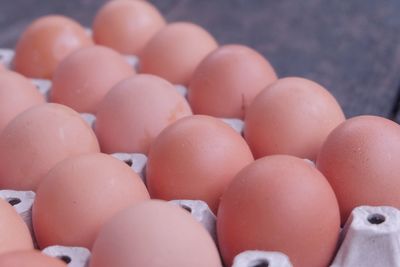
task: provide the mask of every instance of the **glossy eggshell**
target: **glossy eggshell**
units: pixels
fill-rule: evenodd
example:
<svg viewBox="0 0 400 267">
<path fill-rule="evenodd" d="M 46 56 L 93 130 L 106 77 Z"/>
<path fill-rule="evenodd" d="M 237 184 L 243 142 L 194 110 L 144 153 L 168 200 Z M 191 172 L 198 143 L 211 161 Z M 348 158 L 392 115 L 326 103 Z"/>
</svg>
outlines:
<svg viewBox="0 0 400 267">
<path fill-rule="evenodd" d="M 33 249 L 33 245 L 31 235 L 29 230 L 27 226 L 20 216 L 16 211 L 9 203 L 2 199 L 0 199 L 0 254 L 15 251 L 22 250 L 26 250 Z M 5 265 L 0 265 L 1 266 L 7 266 Z"/>
<path fill-rule="evenodd" d="M 192 115 L 189 105 L 183 96 L 178 93 L 172 84 L 161 78 L 151 75 L 140 74 L 132 77 L 119 83 L 108 93 L 99 106 L 95 127 L 95 131 L 100 143 L 102 151 L 109 153 L 116 152 L 137 152 L 147 154 L 150 146 L 153 141 L 162 130 L 170 124 L 182 117 Z"/>
<path fill-rule="evenodd" d="M 103 98 L 112 87 L 120 81 L 134 74 L 136 72 L 121 55 L 109 48 L 101 46 L 94 46 L 81 49 L 68 56 L 59 66 L 54 75 L 53 84 L 51 92 L 51 101 L 66 105 L 71 107 L 78 112 L 96 113 L 99 104 Z"/>
<path fill-rule="evenodd" d="M 338 205 L 333 191 L 326 179 L 315 167 L 301 159 L 284 155 L 275 155 L 257 160 L 239 172 L 222 197 L 217 218 L 217 231 L 220 249 L 226 266 L 230 266 L 235 255 L 246 250 L 261 250 L 282 252 L 289 256 L 294 267 L 324 267 L 328 266 L 335 252 L 340 230 L 340 217 Z"/>
<path fill-rule="evenodd" d="M 290 77 L 281 79 L 267 87 L 257 96 L 249 107 L 245 119 L 245 124 L 244 135 L 256 158 L 274 154 L 288 154 L 303 158 L 307 158 L 311 160 L 315 160 L 321 146 L 325 139 L 333 129 L 345 120 L 343 112 L 336 100 L 325 88 L 314 82 L 306 79 L 294 77 Z"/>
<path fill-rule="evenodd" d="M 94 133 L 88 124 L 82 119 L 78 113 L 65 106 L 57 104 L 43 104 L 31 108 L 25 111 L 12 120 L 3 131 L 0 136 L 0 189 L 35 190 L 42 179 L 53 166 L 64 159 L 72 156 L 86 153 L 99 151 L 99 146 Z"/>
<path fill-rule="evenodd" d="M 106 154 L 92 153 L 69 158 L 56 165 L 46 176 L 38 188 L 33 210 L 33 224 L 36 238 L 40 247 L 44 248 L 51 245 L 79 246 L 86 247 L 90 249 L 102 225 L 118 212 L 141 201 L 148 200 L 149 195 L 145 186 L 140 178 L 126 163 Z"/>
<path fill-rule="evenodd" d="M 168 200 L 177 199 L 199 199 L 207 202 L 211 209 L 216 212 L 218 208 L 219 199 L 225 189 L 239 170 L 253 161 L 251 151 L 242 137 L 229 126 L 220 120 L 209 116 L 201 115 L 196 115 L 179 120 L 171 125 L 162 132 L 153 143 L 149 155 L 146 174 L 148 187 L 151 197 Z"/>
<path fill-rule="evenodd" d="M 92 251 L 92 255 L 89 267 L 107 267 L 111 266 L 126 267 L 136 266 L 159 267 L 184 266 L 197 267 L 222 267 L 217 248 L 208 232 L 188 212 L 181 208 L 165 202 L 153 200 L 141 203 L 120 213 L 110 220 L 101 231 Z"/>
<path fill-rule="evenodd" d="M 399 178 L 400 168 L 400 125 L 387 119 L 375 116 L 359 116 L 350 119 L 338 126 L 328 137 L 322 147 L 318 157 L 317 164 L 318 169 L 324 174 L 332 186 L 336 194 L 338 199 L 342 217 L 342 223 L 345 222 L 353 208 L 361 205 L 382 206 L 392 206 L 400 208 L 400 182 Z"/>
<path fill-rule="evenodd" d="M 268 85 L 277 80 L 276 74 L 273 68 L 267 60 L 260 54 L 256 51 L 248 47 L 241 45 L 226 45 L 219 48 L 207 56 L 196 69 L 189 84 L 188 98 L 195 114 L 205 114 L 218 117 L 237 118 L 243 118 L 246 110 L 258 93 Z"/>
<path fill-rule="evenodd" d="M 110 47 L 124 54 L 133 54 L 138 55 L 152 36 L 165 26 L 165 20 L 156 8 L 150 3 L 143 1 L 119 0 L 107 2 L 97 13 L 93 25 L 93 36 L 95 43 Z"/>
<path fill-rule="evenodd" d="M 27 250 L 25 251 L 20 251 L 8 253 L 0 255 L 0 266 L 9 267 L 65 267 L 68 265 L 58 259 L 47 256 L 43 254 L 38 251 L 32 250 Z"/>
<path fill-rule="evenodd" d="M 212 51 L 217 48 L 217 42 L 208 32 L 199 26 L 191 23 L 183 22 L 176 22 L 168 25 L 156 34 L 147 44 L 143 50 L 140 59 L 140 72 L 152 74 L 162 77 L 175 84 L 187 84 L 191 78 L 194 71 L 200 62 Z"/>
<path fill-rule="evenodd" d="M 41 78 L 51 78 L 55 69 L 61 61 L 72 52 L 79 48 L 88 46 L 94 44 L 83 27 L 73 20 L 64 16 L 54 15 L 50 15 L 39 18 L 31 23 L 25 31 L 21 35 L 17 43 L 15 50 L 14 64 L 15 70 L 28 77 Z"/>
<path fill-rule="evenodd" d="M 0 133 L 10 121 L 23 111 L 33 106 L 44 103 L 45 101 L 44 97 L 41 95 L 32 82 L 23 76 L 15 72 L 9 71 L 0 72 Z"/>
</svg>

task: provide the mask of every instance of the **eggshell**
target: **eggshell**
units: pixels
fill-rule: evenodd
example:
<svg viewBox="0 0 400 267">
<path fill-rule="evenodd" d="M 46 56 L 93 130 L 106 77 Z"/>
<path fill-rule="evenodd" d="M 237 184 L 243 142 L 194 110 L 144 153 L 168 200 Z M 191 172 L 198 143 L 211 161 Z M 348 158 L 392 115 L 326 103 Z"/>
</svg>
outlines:
<svg viewBox="0 0 400 267">
<path fill-rule="evenodd" d="M 99 106 L 95 127 L 95 131 L 99 139 L 102 151 L 109 153 L 118 152 L 128 152 L 143 153 L 147 154 L 150 146 L 156 136 L 167 126 L 177 120 L 185 116 L 192 115 L 189 105 L 183 96 L 176 91 L 173 85 L 161 78 L 151 75 L 140 74 L 134 76 L 119 83 L 108 93 Z"/>
<path fill-rule="evenodd" d="M 51 101 L 63 104 L 71 107 L 78 112 L 96 113 L 99 103 L 111 88 L 117 83 L 135 73 L 134 70 L 122 56 L 111 49 L 101 46 L 94 46 L 81 49 L 73 53 L 64 60 L 57 69 L 54 75 L 53 84 L 50 97 Z"/>
<path fill-rule="evenodd" d="M 33 249 L 33 245 L 32 240 L 29 229 L 23 220 L 16 211 L 9 203 L 2 199 L 0 199 L 0 254 L 20 250 L 24 250 Z M 0 265 L 1 266 L 8 266 L 6 265 Z"/>
<path fill-rule="evenodd" d="M 226 265 L 230 266 L 235 255 L 246 250 L 261 250 L 282 252 L 289 256 L 291 262 L 297 267 L 324 267 L 328 266 L 335 252 L 340 230 L 340 217 L 338 204 L 333 191 L 326 179 L 317 169 L 301 159 L 286 155 L 274 155 L 257 160 L 239 172 L 222 197 L 217 217 L 217 232 L 221 254 Z"/>
<path fill-rule="evenodd" d="M 28 190 L 35 190 L 43 177 L 54 165 L 66 158 L 80 154 L 99 151 L 99 146 L 95 135 L 91 129 L 78 113 L 67 107 L 57 104 L 43 104 L 31 108 L 23 112 L 10 122 L 3 131 L 0 136 L 0 188 L 5 189 Z"/>
<path fill-rule="evenodd" d="M 200 62 L 212 51 L 217 48 L 217 42 L 208 32 L 199 26 L 191 23 L 183 22 L 176 22 L 168 25 L 154 36 L 145 46 L 140 57 L 140 72 L 153 74 L 162 77 L 175 84 L 187 84 L 191 78 L 194 71 Z"/>
<path fill-rule="evenodd" d="M 159 267 L 184 266 L 197 267 L 222 267 L 217 249 L 211 237 L 203 227 L 187 212 L 181 208 L 161 201 L 152 200 L 138 204 L 134 207 L 121 212 L 108 222 L 101 231 L 92 251 L 92 255 L 89 267 L 107 267 L 112 266 L 127 267 L 136 266 Z"/>
<path fill-rule="evenodd" d="M 63 261 L 47 256 L 43 254 L 38 251 L 32 250 L 28 250 L 24 251 L 18 251 L 0 255 L 0 266 L 9 267 L 65 267 L 67 266 Z"/>
<path fill-rule="evenodd" d="M 318 156 L 317 165 L 318 169 L 324 174 L 332 186 L 336 194 L 338 199 L 342 217 L 342 223 L 345 222 L 353 208 L 361 205 L 380 206 L 393 206 L 400 209 L 400 182 L 399 178 L 400 168 L 400 126 L 394 122 L 387 119 L 375 116 L 359 116 L 350 119 L 338 126 L 328 137 L 322 147 Z"/>
<path fill-rule="evenodd" d="M 233 129 L 220 120 L 209 116 L 201 115 L 195 115 L 180 120 L 169 126 L 157 137 L 152 146 L 149 153 L 146 174 L 147 184 L 151 197 L 168 200 L 175 199 L 197 199 L 205 201 L 213 211 L 217 211 L 220 196 L 238 171 L 254 160 L 248 146 L 241 136 Z"/>
<path fill-rule="evenodd" d="M 41 104 L 45 102 L 45 98 L 41 95 L 32 82 L 23 76 L 15 72 L 9 71 L 0 72 L 0 132 L 4 129 L 7 124 L 15 117 L 23 111 L 35 105 Z"/>
<path fill-rule="evenodd" d="M 15 50 L 14 64 L 15 70 L 26 76 L 36 78 L 51 78 L 55 69 L 60 62 L 73 51 L 79 48 L 89 46 L 93 43 L 90 37 L 86 33 L 84 28 L 72 19 L 58 15 L 51 15 L 41 17 L 31 23 L 19 38 Z"/>
<path fill-rule="evenodd" d="M 188 98 L 192 108 L 196 114 L 205 114 L 220 117 L 243 118 L 246 110 L 257 94 L 268 85 L 276 81 L 277 77 L 273 68 L 267 60 L 260 54 L 251 48 L 241 45 L 226 45 L 219 48 L 207 56 L 196 69 L 189 84 Z"/>
<path fill-rule="evenodd" d="M 162 28 L 165 26 L 165 20 L 156 8 L 150 3 L 143 1 L 119 0 L 107 2 L 97 13 L 93 25 L 93 36 L 95 43 L 110 47 L 124 54 L 133 54 L 138 55 L 144 47 L 147 42 Z"/>
<path fill-rule="evenodd" d="M 98 153 L 92 153 L 69 158 L 56 165 L 45 177 L 39 187 L 33 209 L 33 224 L 37 241 L 41 248 L 52 245 L 84 246 L 90 249 L 102 225 L 118 212 L 141 201 L 149 199 L 149 195 L 140 177 L 125 163 L 109 155 Z"/>
<path fill-rule="evenodd" d="M 327 90 L 320 85 L 312 81 L 306 79 L 295 77 L 291 77 L 281 79 L 267 87 L 257 96 L 249 107 L 246 113 L 244 135 L 256 158 L 274 154 L 288 154 L 303 158 L 307 158 L 311 160 L 315 160 L 321 146 L 328 135 L 335 127 L 345 120 L 343 112 L 336 100 Z"/>
</svg>

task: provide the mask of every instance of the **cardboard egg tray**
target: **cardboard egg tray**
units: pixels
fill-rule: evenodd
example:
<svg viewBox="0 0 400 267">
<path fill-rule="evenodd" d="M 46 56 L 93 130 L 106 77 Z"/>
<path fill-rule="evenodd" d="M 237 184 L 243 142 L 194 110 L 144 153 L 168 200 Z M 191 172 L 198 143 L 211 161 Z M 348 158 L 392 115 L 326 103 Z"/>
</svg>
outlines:
<svg viewBox="0 0 400 267">
<path fill-rule="evenodd" d="M 360 206 L 353 210 L 341 233 L 337 252 L 330 267 L 356 267 L 360 266 L 367 267 L 391 267 L 400 266 L 400 210 L 392 207 L 382 207 Z M 290 260 L 286 255 L 280 252 L 254 251 L 245 251 L 236 256 L 232 267 L 292 267 Z M 32 223 L 32 208 L 35 198 L 35 193 L 31 191 L 0 190 L 0 198 L 9 202 L 23 219 L 31 232 L 34 242 L 35 238 Z M 171 204 L 180 206 L 189 212 L 198 222 L 202 224 L 217 243 L 216 228 L 216 217 L 205 202 L 198 200 L 171 200 Z M 87 267 L 90 259 L 90 251 L 82 247 L 56 246 L 47 247 L 42 250 L 44 254 L 62 259 L 70 267 Z M 146 184 L 145 171 L 147 160 L 146 155 L 137 153 L 132 154 L 126 153 L 116 153 L 111 155 L 128 164 L 142 179 Z M 48 99 L 51 88 L 51 81 L 42 79 L 31 79 L 41 93 Z M 0 49 L 0 63 L 11 70 L 14 51 L 10 49 Z M 220 118 L 238 132 L 242 134 L 244 124 L 242 120 L 229 118 Z M 96 118 L 93 114 L 81 113 L 82 118 L 93 128 Z M 138 67 L 139 59 L 134 56 L 126 56 L 127 60 L 134 68 Z M 176 85 L 176 90 L 186 98 L 187 90 L 183 85 Z"/>
</svg>

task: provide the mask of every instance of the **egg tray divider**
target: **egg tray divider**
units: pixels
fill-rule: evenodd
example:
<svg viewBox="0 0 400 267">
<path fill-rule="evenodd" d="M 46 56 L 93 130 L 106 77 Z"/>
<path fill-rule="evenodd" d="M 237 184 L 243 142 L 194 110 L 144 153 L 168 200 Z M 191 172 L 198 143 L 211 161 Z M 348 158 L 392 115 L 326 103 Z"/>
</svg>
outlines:
<svg viewBox="0 0 400 267">
<path fill-rule="evenodd" d="M 360 266 L 367 267 L 400 267 L 400 210 L 392 207 L 382 206 L 361 206 L 354 209 L 342 230 L 340 234 L 338 250 L 330 267 L 356 267 Z M 287 255 L 280 252 L 272 252 L 252 250 L 242 252 L 235 257 L 232 267 L 293 267 Z M 31 191 L 0 190 L 0 197 L 11 204 L 26 223 L 35 242 L 32 220 L 32 208 L 36 194 Z M 189 212 L 200 223 L 204 226 L 217 244 L 216 229 L 216 218 L 206 203 L 200 200 L 171 200 L 171 204 L 180 206 Z M 82 247 L 72 247 L 55 245 L 43 249 L 42 253 L 63 260 L 70 267 L 87 267 L 90 259 L 90 251 Z M 111 155 L 127 164 L 145 181 L 145 168 L 147 161 L 147 156 L 143 154 L 116 153 Z M 41 79 L 30 79 L 48 102 L 52 84 L 51 80 Z M 6 68 L 11 69 L 14 53 L 13 49 L 0 49 L 0 61 Z M 242 120 L 233 118 L 220 118 L 242 135 L 244 124 Z M 81 113 L 81 117 L 93 128 L 96 118 L 93 114 Z M 138 69 L 139 59 L 135 56 L 124 56 L 133 68 Z M 176 90 L 186 98 L 188 89 L 181 85 L 175 85 Z"/>
</svg>

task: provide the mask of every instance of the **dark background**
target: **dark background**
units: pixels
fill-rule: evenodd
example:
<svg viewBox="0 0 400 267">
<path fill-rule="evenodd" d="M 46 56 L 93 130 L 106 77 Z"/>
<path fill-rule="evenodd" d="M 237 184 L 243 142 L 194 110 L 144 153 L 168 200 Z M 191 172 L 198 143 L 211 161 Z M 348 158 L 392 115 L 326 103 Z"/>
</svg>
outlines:
<svg viewBox="0 0 400 267">
<path fill-rule="evenodd" d="M 302 76 L 319 82 L 331 91 L 337 98 L 348 117 L 363 114 L 373 114 L 394 118 L 397 111 L 397 97 L 400 78 L 400 1 L 372 0 L 340 0 L 336 1 L 308 0 L 299 1 L 294 0 L 152 0 L 169 22 L 183 20 L 198 23 L 212 33 L 221 44 L 232 43 L 239 43 L 251 46 L 267 57 L 276 69 L 279 76 Z M 46 14 L 55 13 L 67 15 L 77 20 L 85 26 L 90 26 L 96 11 L 106 0 L 0 0 L 0 47 L 13 47 L 20 33 L 33 19 Z"/>
</svg>

